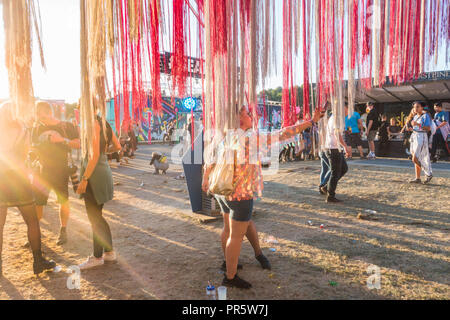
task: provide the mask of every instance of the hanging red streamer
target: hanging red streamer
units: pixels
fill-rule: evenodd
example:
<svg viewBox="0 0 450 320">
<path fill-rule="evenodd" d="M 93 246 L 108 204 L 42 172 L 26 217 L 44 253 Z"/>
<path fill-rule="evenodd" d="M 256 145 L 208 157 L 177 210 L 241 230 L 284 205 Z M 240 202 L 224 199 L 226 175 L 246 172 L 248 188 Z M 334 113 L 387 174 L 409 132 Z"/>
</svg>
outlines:
<svg viewBox="0 0 450 320">
<path fill-rule="evenodd" d="M 185 24 L 185 0 L 173 0 L 173 57 L 172 74 L 174 83 L 174 87 L 178 89 L 179 96 L 184 96 L 186 89 L 186 81 L 187 77 L 186 64 L 187 59 L 186 54 L 186 36 L 184 24 Z"/>
</svg>

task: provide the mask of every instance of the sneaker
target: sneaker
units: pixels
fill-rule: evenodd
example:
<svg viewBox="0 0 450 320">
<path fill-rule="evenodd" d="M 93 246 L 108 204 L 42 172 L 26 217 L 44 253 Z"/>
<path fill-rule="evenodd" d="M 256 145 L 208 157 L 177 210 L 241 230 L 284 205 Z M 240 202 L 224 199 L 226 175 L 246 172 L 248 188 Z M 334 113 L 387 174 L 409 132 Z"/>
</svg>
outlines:
<svg viewBox="0 0 450 320">
<path fill-rule="evenodd" d="M 85 270 L 93 268 L 104 265 L 104 261 L 103 258 L 97 258 L 93 256 L 91 256 L 87 258 L 87 260 L 79 265 L 77 266 L 81 269 L 79 270 Z"/>
<path fill-rule="evenodd" d="M 57 242 L 55 243 L 58 245 L 62 245 L 66 243 L 67 243 L 68 239 L 67 241 L 67 232 L 65 228 L 61 228 L 58 238 Z"/>
<path fill-rule="evenodd" d="M 327 203 L 340 203 L 343 201 L 341 200 L 340 200 L 334 197 L 330 196 L 328 196 L 326 200 Z"/>
<path fill-rule="evenodd" d="M 223 262 L 221 266 L 221 270 L 225 272 L 226 272 L 226 261 L 223 261 Z M 243 269 L 243 268 L 242 264 L 239 264 L 238 262 L 237 269 L 239 270 Z"/>
<path fill-rule="evenodd" d="M 113 251 L 109 252 L 104 252 L 103 255 L 103 259 L 105 263 L 108 262 L 115 262 L 117 261 L 117 257 L 115 252 Z"/>
<path fill-rule="evenodd" d="M 417 183 L 421 183 L 421 179 L 417 178 L 413 179 L 408 182 L 412 184 Z"/>
<path fill-rule="evenodd" d="M 432 180 L 433 176 L 431 175 L 432 176 L 427 176 L 426 180 L 424 182 L 423 180 L 423 184 L 427 184 Z"/>
<path fill-rule="evenodd" d="M 222 285 L 228 287 L 234 287 L 242 289 L 249 289 L 253 286 L 250 283 L 240 278 L 236 275 L 235 276 L 233 279 L 228 279 L 226 275 L 225 275 L 223 280 Z"/>
<path fill-rule="evenodd" d="M 262 268 L 267 270 L 271 270 L 271 265 L 267 257 L 262 254 L 255 258 L 257 259 L 260 264 Z"/>
<path fill-rule="evenodd" d="M 33 262 L 33 270 L 34 274 L 39 274 L 45 271 L 51 270 L 55 268 L 56 267 L 56 263 L 55 262 L 51 260 L 47 260 L 43 257 L 40 257 Z"/>
</svg>

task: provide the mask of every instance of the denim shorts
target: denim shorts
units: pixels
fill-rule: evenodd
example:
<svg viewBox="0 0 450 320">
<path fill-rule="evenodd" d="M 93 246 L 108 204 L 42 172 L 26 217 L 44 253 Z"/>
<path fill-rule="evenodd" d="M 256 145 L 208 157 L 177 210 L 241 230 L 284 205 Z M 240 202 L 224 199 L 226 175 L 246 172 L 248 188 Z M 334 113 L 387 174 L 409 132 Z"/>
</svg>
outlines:
<svg viewBox="0 0 450 320">
<path fill-rule="evenodd" d="M 254 202 L 253 199 L 249 200 L 233 201 L 226 200 L 225 196 L 214 195 L 221 208 L 221 212 L 226 214 L 230 214 L 231 218 L 236 221 L 242 222 L 246 222 L 250 221 L 252 217 L 253 205 Z"/>
</svg>

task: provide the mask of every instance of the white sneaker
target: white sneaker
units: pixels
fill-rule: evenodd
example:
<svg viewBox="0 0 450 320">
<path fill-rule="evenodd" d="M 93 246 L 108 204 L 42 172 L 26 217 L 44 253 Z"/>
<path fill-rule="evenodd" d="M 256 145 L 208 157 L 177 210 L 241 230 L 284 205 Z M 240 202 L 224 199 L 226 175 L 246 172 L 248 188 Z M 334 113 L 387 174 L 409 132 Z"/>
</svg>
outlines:
<svg viewBox="0 0 450 320">
<path fill-rule="evenodd" d="M 113 251 L 109 252 L 104 252 L 103 257 L 104 262 L 116 262 L 117 258 L 116 253 Z"/>
<path fill-rule="evenodd" d="M 82 263 L 78 266 L 80 269 L 81 270 L 85 270 L 100 266 L 104 265 L 104 259 L 102 258 L 97 258 L 93 256 L 89 256 L 86 261 Z"/>
</svg>

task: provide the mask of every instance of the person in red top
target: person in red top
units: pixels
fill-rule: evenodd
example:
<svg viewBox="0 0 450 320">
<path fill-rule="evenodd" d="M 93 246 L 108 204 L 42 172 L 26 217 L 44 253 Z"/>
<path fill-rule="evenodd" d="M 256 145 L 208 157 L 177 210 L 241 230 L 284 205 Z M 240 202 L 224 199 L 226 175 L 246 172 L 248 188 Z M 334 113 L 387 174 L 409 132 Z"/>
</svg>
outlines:
<svg viewBox="0 0 450 320">
<path fill-rule="evenodd" d="M 215 195 L 220 206 L 224 221 L 224 226 L 221 237 L 225 258 L 224 266 L 226 270 L 222 285 L 226 286 L 247 289 L 251 288 L 251 284 L 237 276 L 238 261 L 244 236 L 248 238 L 254 249 L 256 258 L 264 268 L 270 269 L 270 263 L 262 253 L 255 225 L 252 218 L 254 196 L 261 197 L 263 188 L 261 162 L 259 153 L 252 154 L 248 151 L 258 150 L 251 143 L 255 143 L 259 146 L 258 139 L 262 139 L 262 133 L 253 130 L 253 119 L 247 108 L 243 107 L 240 111 L 240 129 L 236 135 L 239 142 L 236 152 L 236 164 L 234 168 L 233 183 L 234 189 L 230 196 Z M 276 131 L 270 133 L 267 141 L 282 141 L 294 137 L 317 122 L 325 114 L 316 110 L 312 120 L 308 121 Z M 209 190 L 208 182 L 212 167 L 206 166 L 203 181 L 203 190 Z"/>
</svg>

